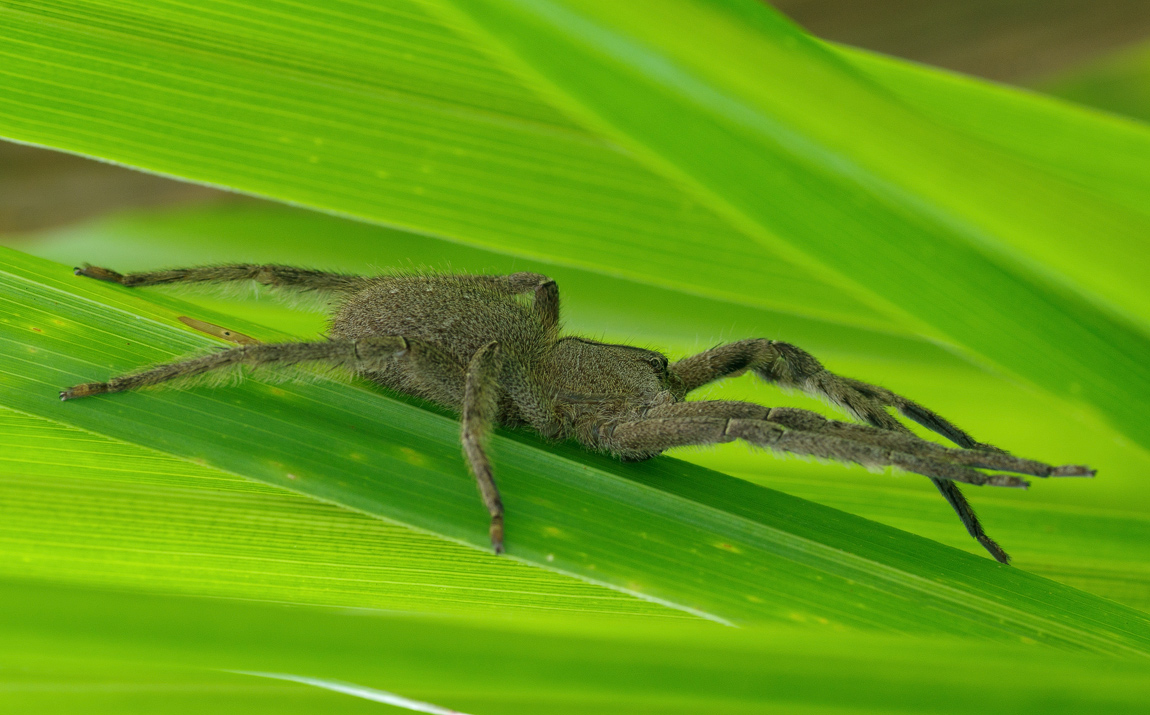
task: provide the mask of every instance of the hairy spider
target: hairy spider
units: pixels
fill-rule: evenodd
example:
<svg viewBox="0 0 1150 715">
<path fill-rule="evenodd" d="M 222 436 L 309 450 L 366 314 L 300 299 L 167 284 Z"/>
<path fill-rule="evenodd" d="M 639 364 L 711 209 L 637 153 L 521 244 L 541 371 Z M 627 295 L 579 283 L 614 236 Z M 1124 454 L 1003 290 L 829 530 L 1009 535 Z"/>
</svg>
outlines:
<svg viewBox="0 0 1150 715">
<path fill-rule="evenodd" d="M 629 461 L 649 459 L 672 447 L 741 441 L 783 452 L 849 462 L 876 468 L 892 466 L 928 477 L 954 509 L 971 535 L 1003 564 L 1010 558 L 986 533 L 955 482 L 1025 488 L 1029 484 L 1018 476 L 983 473 L 978 468 L 1043 477 L 1094 476 L 1088 466 L 1054 466 L 1014 456 L 976 440 L 936 413 L 884 388 L 828 372 L 813 356 L 791 344 L 765 339 L 749 339 L 719 346 L 675 362 L 654 351 L 559 334 L 559 287 L 545 275 L 523 272 L 510 275 L 391 275 L 364 277 L 274 265 L 231 264 L 126 274 L 86 265 L 75 274 L 134 287 L 164 284 L 251 281 L 273 287 L 317 292 L 332 298 L 336 307 L 326 341 L 245 345 L 70 388 L 59 393 L 62 400 L 130 390 L 233 366 L 283 366 L 311 362 L 345 367 L 383 386 L 449 407 L 462 414 L 462 447 L 491 518 L 490 539 L 497 554 L 503 550 L 503 507 L 482 442 L 493 424 L 527 426 L 550 440 L 575 439 L 585 446 Z M 690 391 L 713 381 L 749 371 L 769 382 L 828 400 L 866 425 L 830 420 L 807 410 L 734 401 L 683 401 Z M 917 437 L 886 410 L 890 408 L 960 446 L 949 448 Z"/>
</svg>

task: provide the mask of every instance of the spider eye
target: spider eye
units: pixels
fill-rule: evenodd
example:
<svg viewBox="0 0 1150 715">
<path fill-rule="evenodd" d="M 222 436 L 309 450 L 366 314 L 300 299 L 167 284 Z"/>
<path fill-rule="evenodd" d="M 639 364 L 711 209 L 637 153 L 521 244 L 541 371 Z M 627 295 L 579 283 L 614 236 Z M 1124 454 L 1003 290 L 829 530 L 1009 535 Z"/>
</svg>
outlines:
<svg viewBox="0 0 1150 715">
<path fill-rule="evenodd" d="M 669 365 L 667 358 L 661 355 L 652 355 L 648 360 L 653 367 L 660 372 L 666 372 Z"/>
</svg>

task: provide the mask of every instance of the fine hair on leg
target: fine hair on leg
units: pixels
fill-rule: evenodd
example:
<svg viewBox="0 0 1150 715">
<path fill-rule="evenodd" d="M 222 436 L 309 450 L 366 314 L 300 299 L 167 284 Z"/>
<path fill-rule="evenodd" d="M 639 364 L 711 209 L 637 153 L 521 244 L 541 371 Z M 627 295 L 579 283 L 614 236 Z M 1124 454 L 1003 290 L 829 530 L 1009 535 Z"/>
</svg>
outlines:
<svg viewBox="0 0 1150 715">
<path fill-rule="evenodd" d="M 813 356 L 795 345 L 764 339 L 749 339 L 716 347 L 675 363 L 672 367 L 680 376 L 689 391 L 709 382 L 753 370 L 758 377 L 785 388 L 797 389 L 808 395 L 828 401 L 870 425 L 897 432 L 909 432 L 905 426 L 886 411 L 886 407 L 894 407 L 911 420 L 949 439 L 960 447 L 990 451 L 1001 451 L 991 445 L 976 442 L 970 435 L 936 413 L 885 388 L 831 373 Z M 956 513 L 967 530 L 1000 562 L 1009 564 L 1009 557 L 985 532 L 976 514 L 957 486 L 932 476 L 932 481 Z"/>
<path fill-rule="evenodd" d="M 503 506 L 489 459 L 484 448 L 484 443 L 496 415 L 500 390 L 498 379 L 502 362 L 501 348 L 497 342 L 491 342 L 479 349 L 471 359 L 466 372 L 465 392 L 462 408 L 461 440 L 464 454 L 476 479 L 481 496 L 491 518 L 489 531 L 492 547 L 496 553 L 502 553 L 504 539 Z"/>
<path fill-rule="evenodd" d="M 379 368 L 385 361 L 404 355 L 410 348 L 410 341 L 398 335 L 350 341 L 335 341 L 257 344 L 215 351 L 209 354 L 169 363 L 160 364 L 135 372 L 113 377 L 106 382 L 83 383 L 60 392 L 61 400 L 75 399 L 94 395 L 134 390 L 160 384 L 174 380 L 197 377 L 210 372 L 231 367 L 287 366 L 305 363 L 319 363 L 347 368 L 357 372 Z"/>
<path fill-rule="evenodd" d="M 724 443 L 740 439 L 754 445 L 788 453 L 855 463 L 869 467 L 895 467 L 929 477 L 956 511 L 969 506 L 953 482 L 958 481 L 979 485 L 1026 488 L 1026 480 L 1007 474 L 986 474 L 975 470 L 972 466 L 995 468 L 1043 477 L 1092 476 L 1093 470 L 1077 465 L 1053 466 L 1000 453 L 948 448 L 915 437 L 870 426 L 834 422 L 809 411 L 792 408 L 768 408 L 751 403 L 702 402 L 676 404 L 651 410 L 649 414 L 665 415 L 620 424 L 609 434 L 608 449 L 624 457 L 631 455 L 645 456 L 678 446 Z M 971 534 L 1000 562 L 1009 563 L 1009 556 L 984 532 L 970 509 L 972 519 L 963 521 Z M 713 409 L 717 416 L 706 415 Z"/>
<path fill-rule="evenodd" d="M 273 264 L 241 264 L 237 263 L 199 266 L 122 274 L 109 269 L 86 264 L 73 270 L 74 274 L 131 287 L 182 284 L 224 283 L 242 281 L 250 281 L 273 288 L 285 288 L 323 293 L 349 293 L 366 287 L 371 279 L 366 277 Z"/>
</svg>

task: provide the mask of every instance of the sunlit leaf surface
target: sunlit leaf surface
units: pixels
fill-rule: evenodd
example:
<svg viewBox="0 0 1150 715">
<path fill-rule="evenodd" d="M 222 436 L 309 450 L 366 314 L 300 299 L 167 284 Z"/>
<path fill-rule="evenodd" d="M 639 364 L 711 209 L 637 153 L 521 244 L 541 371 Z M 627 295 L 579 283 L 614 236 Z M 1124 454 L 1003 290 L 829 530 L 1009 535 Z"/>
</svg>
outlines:
<svg viewBox="0 0 1150 715">
<path fill-rule="evenodd" d="M 1007 546 L 1017 566 L 1133 606 L 1150 608 L 1150 522 L 1144 509 L 1150 496 L 1150 457 L 1081 408 L 980 369 L 927 342 L 766 311 L 543 264 L 274 205 L 249 205 L 126 215 L 42 237 L 28 248 L 63 263 L 89 261 L 126 270 L 227 261 L 275 261 L 369 273 L 412 266 L 482 272 L 543 271 L 560 281 L 566 328 L 591 336 L 635 343 L 681 356 L 725 340 L 761 336 L 788 340 L 811 350 L 835 370 L 893 387 L 942 411 L 975 434 L 1018 453 L 1055 462 L 1086 462 L 1102 470 L 1100 478 L 1087 482 L 1035 483 L 1028 492 L 970 490 L 971 499 L 992 533 Z M 679 457 L 984 555 L 925 480 L 774 457 L 736 444 L 710 450 L 676 449 Z M 324 316 L 267 297 L 254 300 L 248 292 L 180 291 L 179 295 L 206 308 L 283 328 L 305 340 L 324 332 Z M 758 384 L 752 377 L 742 377 L 699 392 L 702 397 L 747 399 L 770 405 L 789 404 L 836 415 L 821 403 Z M 173 289 L 144 290 L 155 297 Z"/>
<path fill-rule="evenodd" d="M 1150 368 L 1142 358 L 1150 349 L 1150 299 L 1142 288 L 1150 254 L 1125 250 L 1150 234 L 1150 214 L 1120 205 L 937 125 L 864 82 L 832 53 L 756 0 L 733 0 L 714 4 L 635 2 L 622 4 L 597 0 L 494 2 L 487 0 L 454 0 L 484 33 L 517 57 L 522 73 L 548 85 L 550 97 L 666 173 L 687 182 L 699 197 L 760 242 L 782 252 L 784 244 L 812 260 L 841 286 L 861 289 L 892 311 L 907 315 L 982 358 L 1022 375 L 1052 392 L 1092 403 L 1131 439 L 1150 446 Z M 1019 252 L 1039 239 L 1057 245 L 1058 263 Z M 1150 135 L 1143 129 L 1131 151 L 1150 151 Z M 1092 132 L 1106 134 L 1110 125 L 1099 121 Z"/>
<path fill-rule="evenodd" d="M 1150 620 L 1135 612 L 1020 571 L 839 512 L 667 458 L 630 466 L 568 445 L 548 446 L 527 435 L 510 433 L 492 443 L 508 515 L 508 553 L 515 558 L 607 584 L 713 620 L 795 622 L 887 630 L 1023 638 L 1110 652 L 1143 652 L 1150 643 Z M 481 548 L 487 547 L 486 522 L 460 455 L 455 420 L 363 389 L 332 382 L 277 386 L 252 381 L 235 388 L 133 393 L 60 404 L 56 396 L 59 386 L 178 354 L 208 343 L 175 320 L 188 306 L 73 276 L 67 268 L 5 251 L 3 265 L 3 358 L 13 371 L 2 374 L 0 405 L 158 450 L 395 521 Z M 231 326 L 255 337 L 272 337 L 255 325 Z M 203 315 L 218 325 L 223 316 Z"/>
<path fill-rule="evenodd" d="M 422 612 L 481 613 L 497 617 L 534 612 L 660 616 L 685 619 L 691 616 L 612 590 L 494 556 L 227 473 L 53 421 L 5 409 L 0 414 L 0 572 L 7 576 L 111 587 L 284 602 Z"/>
<path fill-rule="evenodd" d="M 279 0 L 186 2 L 54 0 L 48 3 L 3 0 L 0 11 L 0 136 L 105 158 L 147 169 L 503 250 L 726 297 L 851 322 L 892 325 L 892 321 L 776 253 L 754 243 L 672 183 L 640 165 L 619 148 L 573 123 L 527 88 L 421 0 L 394 0 L 376 5 L 340 0 L 307 7 Z"/>
</svg>

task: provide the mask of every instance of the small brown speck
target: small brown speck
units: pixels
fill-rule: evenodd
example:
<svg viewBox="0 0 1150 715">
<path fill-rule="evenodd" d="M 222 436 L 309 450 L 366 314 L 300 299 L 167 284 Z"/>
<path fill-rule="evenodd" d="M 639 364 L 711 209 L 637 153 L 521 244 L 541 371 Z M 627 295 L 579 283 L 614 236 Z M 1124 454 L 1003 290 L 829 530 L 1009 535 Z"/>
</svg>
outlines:
<svg viewBox="0 0 1150 715">
<path fill-rule="evenodd" d="M 31 330 L 38 333 L 42 333 L 42 330 L 39 328 L 35 327 L 31 327 Z"/>
</svg>

